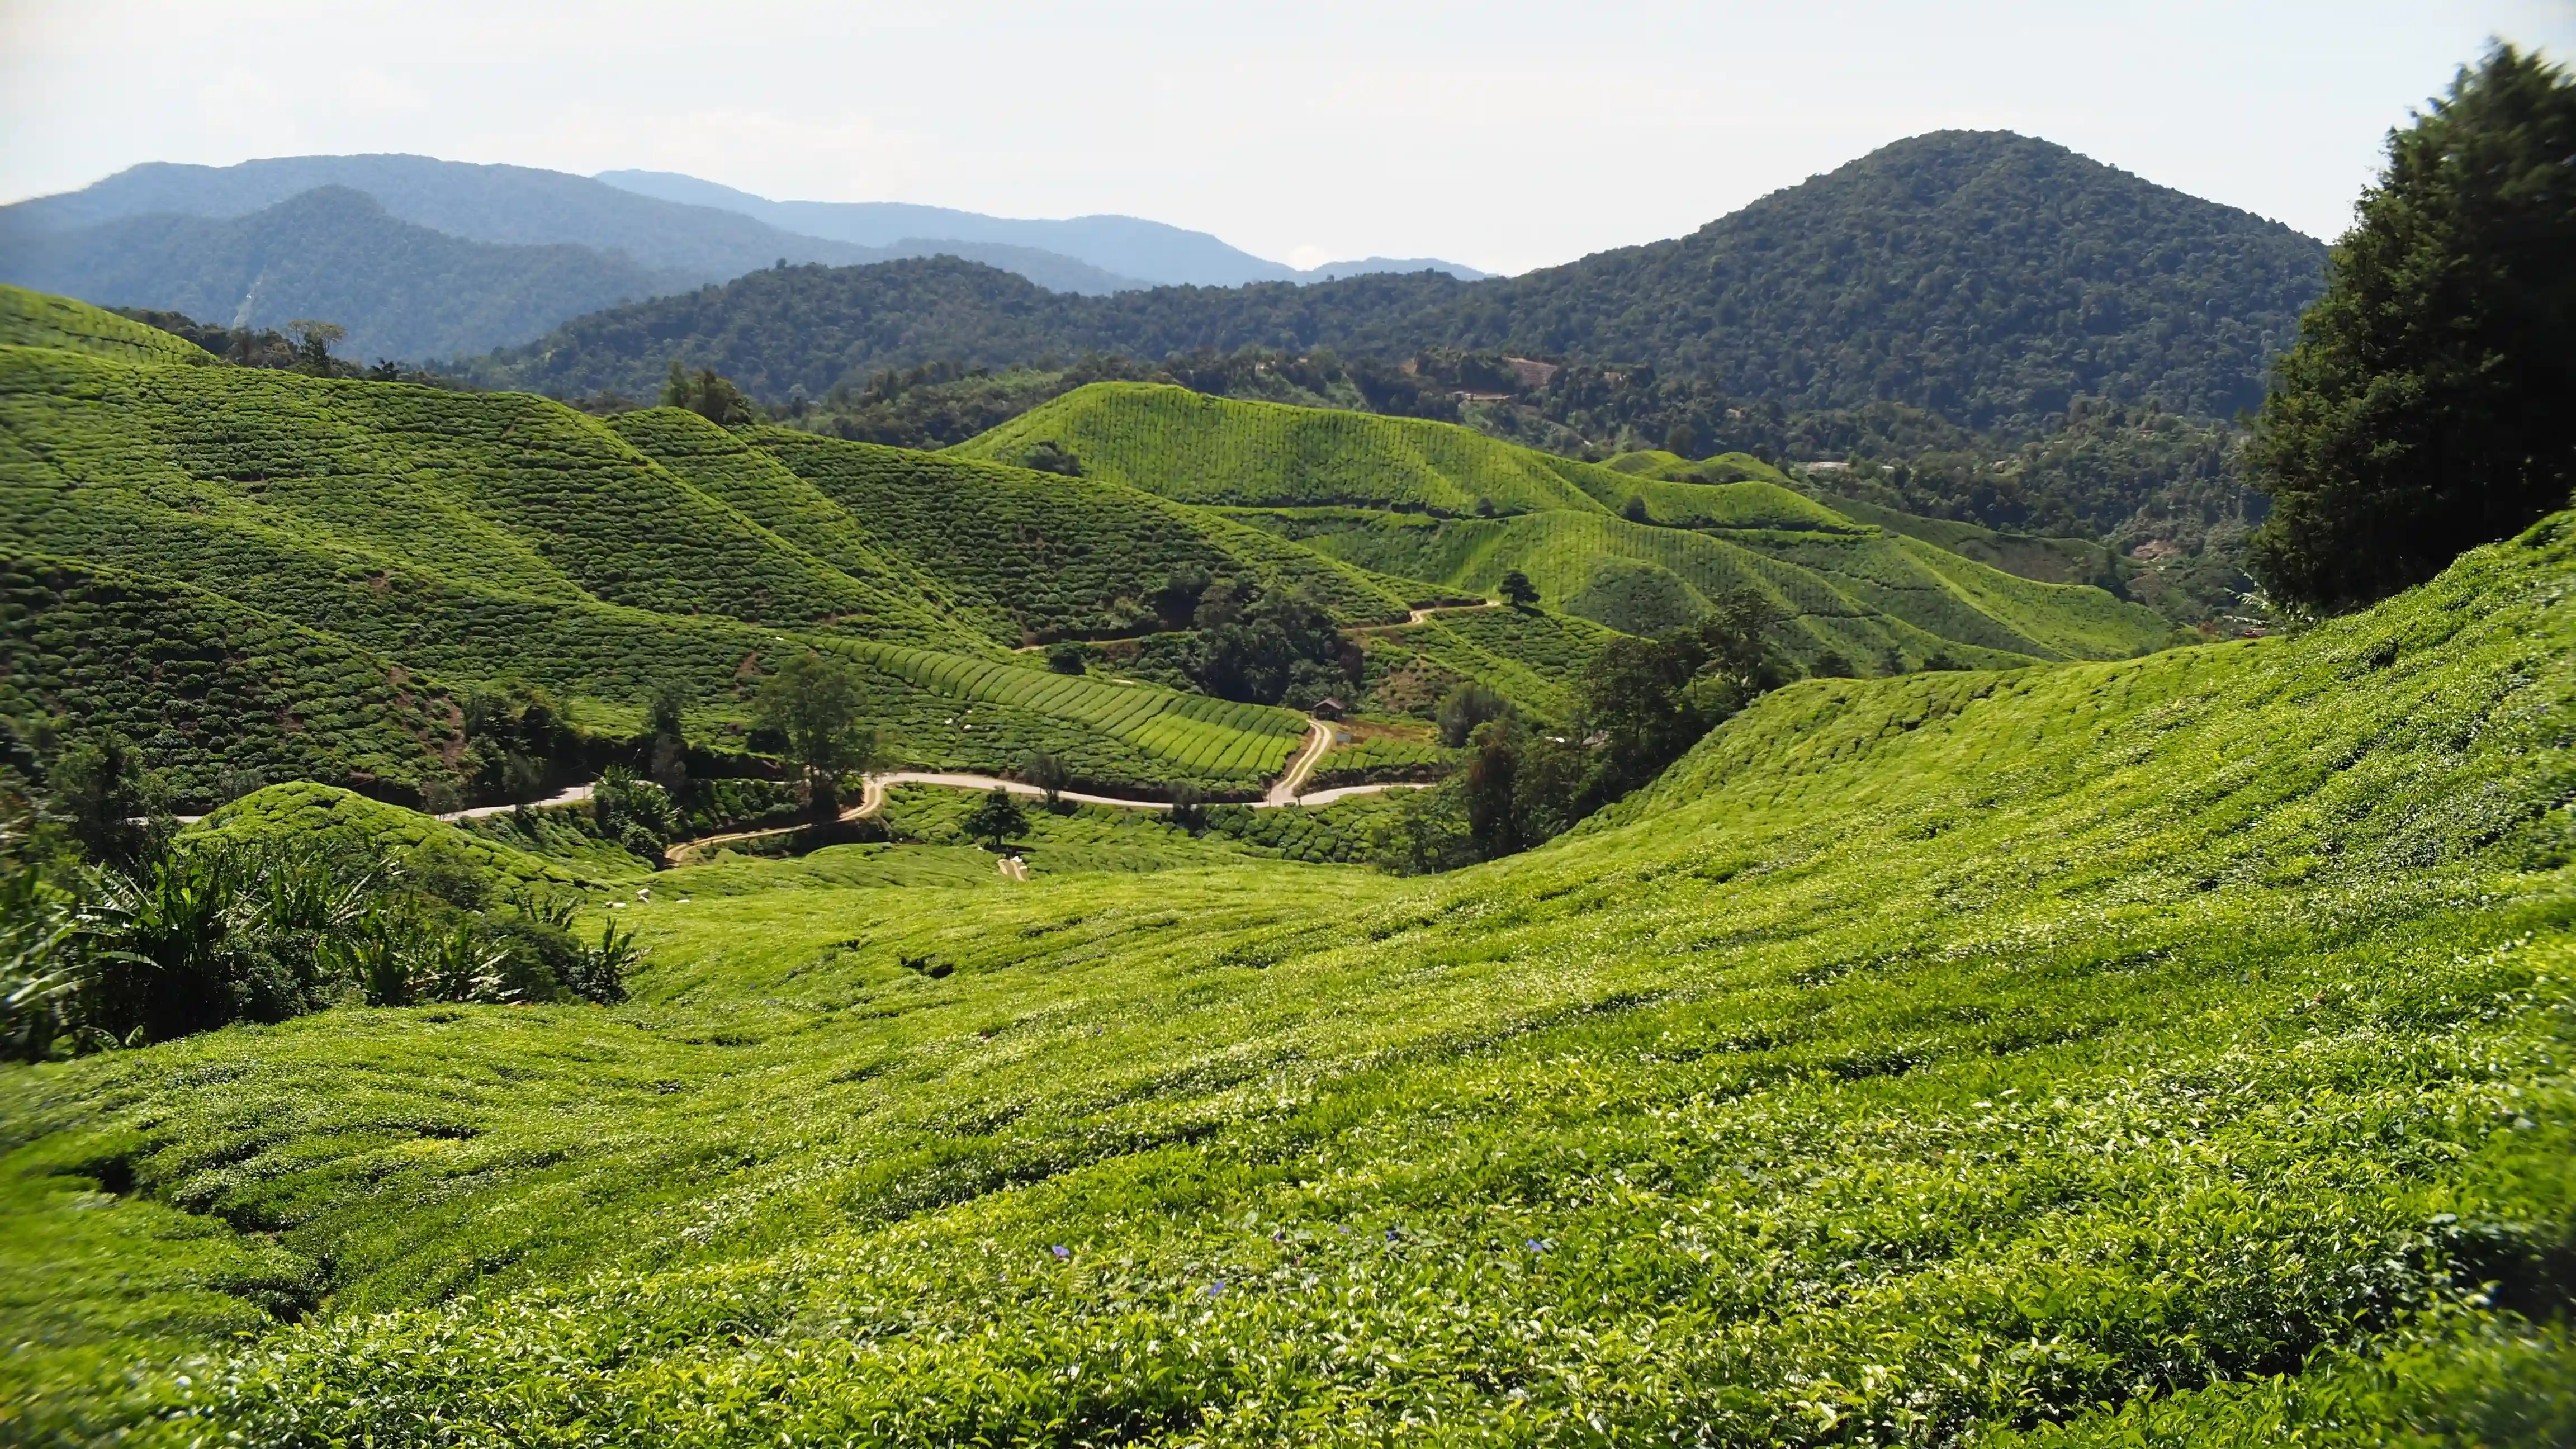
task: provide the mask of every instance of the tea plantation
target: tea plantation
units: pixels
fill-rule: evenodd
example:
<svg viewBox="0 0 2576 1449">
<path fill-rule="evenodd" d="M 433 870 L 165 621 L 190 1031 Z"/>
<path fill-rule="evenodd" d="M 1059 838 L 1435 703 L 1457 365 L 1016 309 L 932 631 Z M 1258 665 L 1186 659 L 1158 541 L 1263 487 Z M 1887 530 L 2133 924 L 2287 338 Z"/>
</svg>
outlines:
<svg viewBox="0 0 2576 1449">
<path fill-rule="evenodd" d="M 2160 615 L 2090 587 L 2046 583 L 2002 572 L 1900 534 L 1868 530 L 1700 530 L 1658 527 L 1605 515 L 1559 511 L 1505 519 L 1431 519 L 1405 514 L 1339 510 L 1237 511 L 1315 549 L 1379 572 L 1470 592 L 1491 591 L 1509 569 L 1525 573 L 1547 605 L 1625 632 L 1650 633 L 1708 616 L 1712 595 L 1747 589 L 1770 600 L 1786 619 L 1782 641 L 1791 653 L 1810 662 L 1831 651 L 1859 665 L 1914 667 L 1939 654 L 1964 663 L 2006 665 L 2043 659 L 2116 657 L 2158 647 L 2173 629 Z"/>
<path fill-rule="evenodd" d="M 215 359 L 201 348 L 167 332 L 67 298 L 0 284 L 0 336 L 15 344 L 41 346 L 136 361 L 210 365 Z"/>
<path fill-rule="evenodd" d="M 1657 783 L 1538 851 L 1428 880 L 1251 854 L 1343 855 L 1328 837 L 1194 840 L 1148 818 L 1048 817 L 1068 868 L 1012 883 L 958 845 L 866 846 L 672 871 L 616 912 L 650 947 L 625 1006 L 354 1008 L 0 1073 L 0 1437 L 17 1442 L 428 1444 L 2563 1444 L 2576 1438 L 2576 1082 L 2576 516 L 2560 515 L 2379 607 L 2298 635 L 2114 660 L 1789 685 L 1721 726 Z"/>
<path fill-rule="evenodd" d="M 1937 659 L 1996 666 L 2046 659 L 2122 657 L 2164 645 L 2173 625 L 2152 610 L 2088 586 L 2039 583 L 1850 516 L 1784 486 L 1774 468 L 1728 455 L 1693 466 L 1669 454 L 1627 454 L 1609 464 L 1589 464 L 1510 445 L 1456 425 L 1207 397 L 1164 385 L 1098 382 L 1067 394 L 948 453 L 1013 461 L 1044 441 L 1069 449 L 1088 474 L 1212 508 L 1365 570 L 1451 593 L 1492 594 L 1506 570 L 1526 573 L 1547 605 L 1626 632 L 1649 634 L 1708 616 L 1713 593 L 1751 588 L 1792 620 L 1783 644 L 1806 662 L 1835 654 L 1852 664 L 1892 672 Z M 1724 474 L 1737 482 L 1689 481 Z"/>
<path fill-rule="evenodd" d="M 894 761 L 999 771 L 1042 749 L 1095 785 L 1154 791 L 1176 776 L 1248 791 L 1278 772 L 1305 728 L 1293 714 L 1156 688 L 1050 675 L 1008 650 L 1031 632 L 1094 629 L 1162 586 L 1176 565 L 1285 581 L 1307 559 L 1316 591 L 1360 620 L 1400 617 L 1406 601 L 1377 582 L 1256 530 L 1104 484 L 1061 507 L 1037 475 L 832 442 L 802 453 L 827 480 L 850 452 L 877 485 L 846 507 L 772 457 L 691 416 L 664 409 L 606 424 L 543 400 L 216 366 L 179 366 L 129 337 L 140 325 L 59 299 L 13 294 L 0 325 L 0 588 L 9 711 L 119 728 L 138 742 L 183 809 L 213 804 L 226 773 L 321 780 L 408 800 L 457 758 L 463 693 L 493 683 L 552 690 L 574 720 L 611 735 L 634 729 L 646 694 L 675 683 L 692 698 L 692 730 L 739 735 L 761 674 L 806 646 L 838 652 L 866 671 L 868 715 Z"/>
<path fill-rule="evenodd" d="M 1154 685 L 1050 675 L 1016 647 L 1064 639 L 1115 640 L 1174 628 L 1174 579 L 1228 580 L 1236 590 L 1311 597 L 1358 648 L 1340 663 L 1367 710 L 1426 716 L 1450 687 L 1473 678 L 1540 715 L 1563 716 L 1570 682 L 1614 629 L 1648 633 L 1702 617 L 1720 589 L 1754 587 L 1792 617 L 1781 643 L 1809 662 L 1837 653 L 1861 670 L 2125 654 L 2163 637 L 2152 616 L 2091 590 L 2034 585 L 1851 520 L 1770 482 L 1678 483 L 1532 453 L 1444 424 L 1227 402 L 1151 386 L 1087 388 L 1011 426 L 1060 428 L 1087 476 L 1027 470 L 1007 429 L 940 456 L 760 427 L 728 431 L 674 407 L 597 420 L 542 399 L 213 365 L 176 338 L 62 298 L 0 296 L 0 552 L 9 712 L 114 727 L 136 740 L 181 809 L 206 809 L 244 778 L 318 780 L 409 803 L 458 772 L 467 704 L 478 689 L 539 689 L 604 751 L 640 727 L 642 699 L 674 685 L 686 695 L 691 736 L 739 754 L 760 679 L 807 647 L 836 652 L 864 671 L 867 717 L 894 763 L 1006 772 L 1035 750 L 1057 755 L 1089 786 L 1158 794 L 1175 778 L 1225 793 L 1250 793 L 1284 766 L 1304 727 L 1293 715 L 1192 693 L 1187 635 L 1130 664 Z M 1410 606 L 1491 592 L 1509 567 L 1531 574 L 1551 609 L 1404 624 Z M 1322 497 L 1369 507 L 1212 510 L 1195 500 L 1282 505 Z M 557 762 L 557 784 L 596 763 Z"/>
</svg>

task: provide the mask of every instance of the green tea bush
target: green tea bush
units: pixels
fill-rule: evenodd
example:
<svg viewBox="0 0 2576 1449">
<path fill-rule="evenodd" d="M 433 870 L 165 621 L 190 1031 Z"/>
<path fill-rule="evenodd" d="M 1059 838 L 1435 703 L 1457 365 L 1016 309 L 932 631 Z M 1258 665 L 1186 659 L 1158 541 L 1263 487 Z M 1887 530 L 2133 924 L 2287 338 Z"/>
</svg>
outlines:
<svg viewBox="0 0 2576 1449">
<path fill-rule="evenodd" d="M 1373 854 L 1373 836 L 1392 809 L 1388 795 L 1373 795 L 1352 797 L 1321 806 L 1260 809 L 1230 804 L 1211 805 L 1207 811 L 1207 827 L 1211 833 L 1289 860 L 1317 864 L 1366 864 Z"/>
</svg>

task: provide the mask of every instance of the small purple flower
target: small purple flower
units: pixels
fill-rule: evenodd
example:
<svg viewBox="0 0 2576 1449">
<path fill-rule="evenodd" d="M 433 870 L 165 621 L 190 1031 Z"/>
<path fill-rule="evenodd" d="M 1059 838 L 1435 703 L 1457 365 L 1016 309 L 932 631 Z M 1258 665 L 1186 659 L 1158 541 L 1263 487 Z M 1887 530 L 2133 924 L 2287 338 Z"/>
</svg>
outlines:
<svg viewBox="0 0 2576 1449">
<path fill-rule="evenodd" d="M 1284 1244 L 1286 1241 L 1284 1230 L 1274 1230 L 1271 1238 L 1274 1243 Z"/>
<path fill-rule="evenodd" d="M 1543 1254 L 1549 1250 L 1549 1244 L 1541 1240 L 1533 1238 L 1527 1241 L 1526 1245 L 1531 1252 Z"/>
<path fill-rule="evenodd" d="M 1061 1245 L 1056 1245 L 1051 1248 L 1052 1255 L 1059 1261 L 1069 1260 L 1072 1256 L 1072 1252 L 1068 1247 Z"/>
<path fill-rule="evenodd" d="M 1217 1279 L 1205 1289 L 1207 1296 L 1213 1297 L 1221 1295 L 1226 1287 L 1226 1279 Z"/>
<path fill-rule="evenodd" d="M 1391 1243 L 1400 1241 L 1401 1235 L 1399 1229 L 1392 1227 L 1385 1229 L 1386 1240 Z"/>
</svg>

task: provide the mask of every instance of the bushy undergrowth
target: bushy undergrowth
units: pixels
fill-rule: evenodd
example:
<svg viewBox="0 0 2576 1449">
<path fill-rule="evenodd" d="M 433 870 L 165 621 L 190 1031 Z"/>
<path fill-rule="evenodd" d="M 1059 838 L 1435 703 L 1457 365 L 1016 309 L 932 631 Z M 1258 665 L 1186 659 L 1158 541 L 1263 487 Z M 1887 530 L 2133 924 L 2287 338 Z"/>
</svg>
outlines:
<svg viewBox="0 0 2576 1449">
<path fill-rule="evenodd" d="M 843 847 L 800 862 L 696 868 L 759 890 L 630 904 L 619 913 L 655 953 L 618 1012 L 494 1006 L 339 1012 L 0 1074 L 0 1304 L 22 1328 L 1 1380 L 10 1433 L 289 1443 L 802 1443 L 2139 1442 L 2551 1442 L 2563 1436 L 2570 1242 L 2576 1242 L 2576 887 L 2571 889 L 2576 525 L 2564 516 L 2375 611 L 2301 635 L 2099 664 L 1791 684 L 1724 724 L 1654 786 L 1538 851 L 1431 881 L 1210 854 L 1152 873 L 933 885 L 938 846 Z"/>
<path fill-rule="evenodd" d="M 369 850 L 347 835 L 303 834 L 257 839 L 216 831 L 152 840 L 131 859 L 87 867 L 59 882 L 12 863 L 0 878 L 0 1052 L 21 1060 L 146 1045 L 242 1022 L 272 1023 L 337 1005 L 569 999 L 624 1000 L 623 973 L 633 959 L 632 939 L 611 927 L 597 947 L 584 947 L 570 934 L 572 900 L 522 892 L 503 911 L 478 863 L 443 842 L 426 842 L 397 859 Z"/>
</svg>

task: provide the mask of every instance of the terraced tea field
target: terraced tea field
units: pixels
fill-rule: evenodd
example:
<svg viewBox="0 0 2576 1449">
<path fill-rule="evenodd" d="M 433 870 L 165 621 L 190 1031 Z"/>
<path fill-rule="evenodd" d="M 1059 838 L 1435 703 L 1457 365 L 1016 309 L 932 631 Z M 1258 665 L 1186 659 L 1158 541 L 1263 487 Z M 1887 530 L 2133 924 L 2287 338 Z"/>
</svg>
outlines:
<svg viewBox="0 0 2576 1449">
<path fill-rule="evenodd" d="M 1584 463 L 1516 447 L 1454 425 L 1203 397 L 1172 387 L 1102 383 L 1076 390 L 949 453 L 1010 461 L 1044 439 L 1070 446 L 1089 474 L 1223 510 L 1227 516 L 1421 591 L 1492 595 L 1506 570 L 1531 577 L 1545 605 L 1627 632 L 1650 633 L 1705 617 L 1716 592 L 1748 588 L 1789 615 L 1788 649 L 1808 662 L 1830 655 L 1877 670 L 1916 668 L 1935 657 L 1993 667 L 2042 659 L 2122 657 L 2168 643 L 2173 626 L 2154 611 L 2087 586 L 2039 584 L 1855 519 L 1781 485 L 1777 471 L 1749 460 L 1707 460 L 1751 476 L 1729 484 L 1668 480 L 1663 456 L 1629 455 L 1627 468 Z"/>
<path fill-rule="evenodd" d="M 543 400 L 189 364 L 133 341 L 136 324 L 70 302 L 15 293 L 0 340 L 0 557 L 6 557 L 8 704 L 18 713 L 77 712 L 86 727 L 115 725 L 136 739 L 186 807 L 204 807 L 227 768 L 346 784 L 409 799 L 455 757 L 464 691 L 497 680 L 542 686 L 591 729 L 632 730 L 644 695 L 673 683 L 693 697 L 692 730 L 738 740 L 758 678 L 793 650 L 818 646 L 866 665 L 868 713 L 897 762 L 999 772 L 1044 749 L 1098 784 L 1156 793 L 1174 777 L 1248 790 L 1279 770 L 1304 729 L 1297 715 L 1172 692 L 1018 669 L 1007 649 L 1033 628 L 1087 628 L 1153 592 L 1180 563 L 1283 580 L 1295 556 L 1315 560 L 1318 591 L 1364 618 L 1401 617 L 1405 601 L 1364 576 L 1244 527 L 1103 485 L 1067 508 L 1039 476 L 844 444 L 789 442 L 824 477 L 855 451 L 863 474 L 913 477 L 917 510 L 972 516 L 962 488 L 1032 510 L 990 523 L 977 552 L 868 522 L 769 455 L 689 415 L 662 409 L 605 424 Z M 1048 559 L 1026 531 L 1034 517 L 1097 565 L 1089 574 Z M 892 519 L 880 487 L 864 516 Z M 974 561 L 1013 560 L 997 575 Z"/>
</svg>

